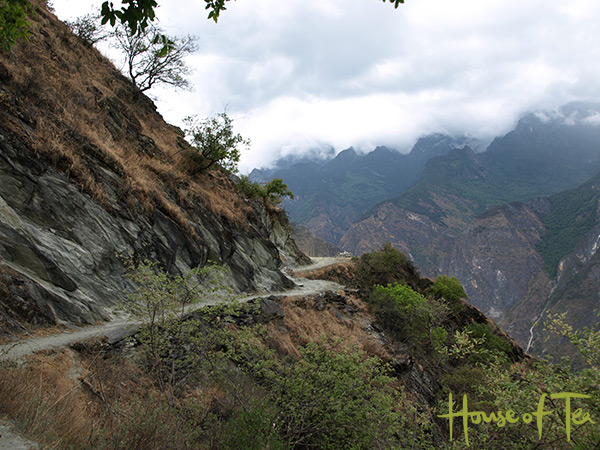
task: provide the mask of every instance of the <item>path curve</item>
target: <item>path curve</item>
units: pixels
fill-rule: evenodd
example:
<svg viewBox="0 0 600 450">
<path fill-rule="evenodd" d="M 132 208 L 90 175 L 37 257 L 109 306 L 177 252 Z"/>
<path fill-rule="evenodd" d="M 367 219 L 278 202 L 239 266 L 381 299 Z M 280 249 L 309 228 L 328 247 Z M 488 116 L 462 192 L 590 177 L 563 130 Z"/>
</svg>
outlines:
<svg viewBox="0 0 600 450">
<path fill-rule="evenodd" d="M 0 360 L 16 360 L 24 356 L 41 350 L 64 347 L 70 344 L 96 337 L 107 337 L 109 342 L 115 342 L 120 340 L 125 336 L 134 334 L 141 322 L 129 319 L 121 318 L 101 325 L 89 326 L 58 334 L 42 337 L 20 340 L 0 346 Z M 340 290 L 344 287 L 335 282 L 323 280 L 312 280 L 304 278 L 290 278 L 295 283 L 296 287 L 283 291 L 257 293 L 240 298 L 243 303 L 259 297 L 272 296 L 312 295 L 324 292 Z M 310 265 L 296 267 L 289 270 L 293 273 L 309 271 L 350 260 L 342 257 L 315 257 Z M 209 300 L 194 305 L 194 310 L 214 303 Z"/>
<path fill-rule="evenodd" d="M 321 268 L 342 263 L 351 261 L 351 257 L 344 257 L 338 256 L 336 257 L 311 257 L 312 264 L 294 267 L 292 270 L 295 273 L 311 271 Z"/>
<path fill-rule="evenodd" d="M 141 322 L 124 319 L 119 319 L 101 325 L 85 327 L 71 331 L 49 336 L 22 340 L 0 346 L 0 360 L 17 360 L 24 356 L 41 350 L 64 347 L 73 343 L 95 337 L 107 337 L 110 342 L 115 342 L 128 335 L 133 335 Z M 246 302 L 255 298 L 267 296 L 281 296 L 312 295 L 324 292 L 339 290 L 344 287 L 337 283 L 324 280 L 314 280 L 303 278 L 289 278 L 295 283 L 295 287 L 286 291 L 258 293 L 241 298 L 241 301 Z M 37 444 L 22 437 L 13 429 L 11 422 L 0 419 L 0 450 L 31 450 L 39 448 Z M 312 264 L 289 269 L 289 273 L 306 272 L 348 261 L 350 258 L 340 257 L 314 257 Z M 209 305 L 211 301 L 196 304 L 194 309 Z"/>
</svg>

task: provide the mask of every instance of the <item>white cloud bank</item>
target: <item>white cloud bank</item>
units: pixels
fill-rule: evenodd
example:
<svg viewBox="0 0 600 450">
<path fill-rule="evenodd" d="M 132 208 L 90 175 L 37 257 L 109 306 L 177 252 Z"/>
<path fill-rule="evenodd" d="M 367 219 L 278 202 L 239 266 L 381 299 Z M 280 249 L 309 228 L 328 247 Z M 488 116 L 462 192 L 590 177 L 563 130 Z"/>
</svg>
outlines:
<svg viewBox="0 0 600 450">
<path fill-rule="evenodd" d="M 218 24 L 207 20 L 203 0 L 159 0 L 158 16 L 169 33 L 198 35 L 200 50 L 189 59 L 195 92 L 154 91 L 158 105 L 167 120 L 178 125 L 186 114 L 205 116 L 226 110 L 235 120 L 236 129 L 253 141 L 252 151 L 242 156 L 241 170 L 267 165 L 282 154 L 331 145 L 339 151 L 351 145 L 368 150 L 381 143 L 407 152 L 417 137 L 430 132 L 465 133 L 482 140 L 507 131 L 522 112 L 535 108 L 553 108 L 572 100 L 600 101 L 600 3 L 593 0 L 554 2 L 535 0 L 408 0 L 396 10 L 390 4 L 375 0 L 354 0 L 350 2 L 314 0 L 239 0 L 229 2 Z M 65 20 L 89 11 L 91 3 L 54 0 L 57 15 Z"/>
</svg>

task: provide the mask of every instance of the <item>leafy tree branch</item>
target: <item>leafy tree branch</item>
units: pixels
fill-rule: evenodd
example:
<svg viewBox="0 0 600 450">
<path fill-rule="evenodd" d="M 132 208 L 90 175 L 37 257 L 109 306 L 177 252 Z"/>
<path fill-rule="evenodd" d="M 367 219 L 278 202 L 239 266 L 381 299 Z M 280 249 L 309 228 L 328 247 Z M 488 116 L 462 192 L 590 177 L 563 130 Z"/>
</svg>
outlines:
<svg viewBox="0 0 600 450">
<path fill-rule="evenodd" d="M 185 117 L 184 122 L 187 127 L 185 131 L 191 142 L 191 147 L 188 151 L 188 156 L 194 161 L 195 165 L 192 169 L 192 173 L 200 173 L 217 164 L 227 172 L 236 173 L 241 150 L 249 147 L 250 141 L 233 132 L 233 121 L 225 112 L 200 121 L 196 116 Z"/>
<path fill-rule="evenodd" d="M 19 38 L 26 38 L 30 35 L 29 28 L 29 23 L 27 19 L 29 15 L 34 13 L 35 9 L 33 5 L 27 0 L 0 0 L 0 49 L 6 51 L 10 49 Z"/>
</svg>

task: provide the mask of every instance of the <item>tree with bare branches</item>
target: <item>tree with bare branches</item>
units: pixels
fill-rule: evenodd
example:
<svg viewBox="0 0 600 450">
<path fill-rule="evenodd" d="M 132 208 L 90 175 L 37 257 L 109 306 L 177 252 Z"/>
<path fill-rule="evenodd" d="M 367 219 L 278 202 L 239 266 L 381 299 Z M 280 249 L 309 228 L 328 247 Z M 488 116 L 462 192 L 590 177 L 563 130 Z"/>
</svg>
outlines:
<svg viewBox="0 0 600 450">
<path fill-rule="evenodd" d="M 147 91 L 158 84 L 168 85 L 181 89 L 188 89 L 192 86 L 185 76 L 190 73 L 190 69 L 185 62 L 185 57 L 197 50 L 196 37 L 189 35 L 185 37 L 173 37 L 165 35 L 161 29 L 151 24 L 144 29 L 138 29 L 136 33 L 131 34 L 129 29 L 124 25 L 116 26 L 113 46 L 124 54 L 124 70 L 126 74 L 141 92 Z"/>
</svg>

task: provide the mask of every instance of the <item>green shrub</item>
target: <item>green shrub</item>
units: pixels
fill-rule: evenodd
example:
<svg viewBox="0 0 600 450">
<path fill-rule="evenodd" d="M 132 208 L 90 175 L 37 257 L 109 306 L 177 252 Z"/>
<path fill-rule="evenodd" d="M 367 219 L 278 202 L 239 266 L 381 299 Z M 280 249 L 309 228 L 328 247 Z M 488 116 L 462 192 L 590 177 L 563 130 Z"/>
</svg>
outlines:
<svg viewBox="0 0 600 450">
<path fill-rule="evenodd" d="M 222 449 L 238 450 L 242 442 L 245 450 L 284 450 L 290 448 L 283 442 L 276 429 L 272 426 L 275 419 L 274 413 L 270 411 L 262 405 L 253 405 L 247 410 L 243 409 L 235 412 L 231 418 L 220 428 Z"/>
<path fill-rule="evenodd" d="M 202 172 L 216 164 L 228 173 L 237 173 L 237 163 L 239 162 L 241 150 L 250 147 L 250 141 L 233 132 L 233 121 L 225 112 L 200 121 L 196 116 L 185 117 L 184 122 L 187 126 L 185 133 L 190 138 L 191 148 L 186 153 L 193 165 L 190 169 L 193 174 Z"/>
<path fill-rule="evenodd" d="M 443 275 L 439 275 L 436 279 L 431 288 L 435 296 L 439 298 L 444 298 L 449 301 L 457 301 L 468 297 L 459 281 L 455 276 L 450 277 Z"/>
<path fill-rule="evenodd" d="M 443 354 L 446 348 L 446 344 L 448 335 L 448 331 L 443 327 L 439 326 L 431 330 L 430 337 L 431 343 L 433 347 L 438 353 Z"/>
<path fill-rule="evenodd" d="M 404 431 L 410 436 L 411 430 L 402 430 L 407 425 L 399 409 L 403 399 L 393 387 L 394 379 L 388 376 L 385 369 L 378 358 L 367 358 L 363 351 L 338 344 L 331 347 L 324 343 L 311 342 L 299 350 L 302 357 L 269 373 L 266 378 L 271 402 L 279 409 L 275 425 L 292 448 L 351 449 L 397 448 L 394 444 L 398 435 Z"/>
<path fill-rule="evenodd" d="M 368 301 L 375 307 L 378 321 L 383 327 L 397 336 L 408 340 L 415 345 L 424 344 L 428 339 L 428 330 L 433 317 L 432 309 L 424 296 L 415 291 L 408 285 L 396 283 L 385 286 L 375 285 Z"/>
<path fill-rule="evenodd" d="M 265 185 L 265 189 L 267 197 L 271 203 L 276 205 L 280 203 L 283 197 L 289 197 L 290 199 L 294 199 L 294 194 L 289 190 L 287 185 L 283 183 L 283 179 L 275 178 Z"/>
<path fill-rule="evenodd" d="M 267 200 L 273 205 L 277 205 L 281 203 L 283 197 L 294 198 L 294 194 L 289 189 L 287 185 L 283 183 L 282 179 L 272 179 L 269 183 L 263 184 L 257 182 L 253 182 L 248 176 L 244 175 L 239 177 L 237 184 L 238 188 L 249 198 L 257 198 L 262 200 L 264 204 Z"/>
<path fill-rule="evenodd" d="M 263 199 L 266 195 L 264 188 L 264 186 L 257 182 L 253 182 L 247 175 L 240 175 L 237 182 L 237 187 L 249 198 L 258 198 Z"/>
<path fill-rule="evenodd" d="M 468 298 L 462 286 L 456 276 L 450 277 L 441 274 L 432 285 L 431 290 L 436 298 L 446 300 L 455 313 L 460 312 L 464 307 L 462 300 Z"/>
<path fill-rule="evenodd" d="M 425 305 L 427 305 L 427 301 L 424 296 L 413 290 L 410 286 L 403 284 L 396 283 L 394 284 L 389 284 L 385 287 L 380 285 L 375 285 L 372 293 L 374 298 L 379 302 L 392 302 L 403 308 L 407 312 L 412 313 L 417 311 Z"/>
<path fill-rule="evenodd" d="M 473 322 L 465 328 L 470 334 L 472 338 L 482 340 L 485 352 L 480 351 L 469 358 L 473 362 L 488 362 L 486 361 L 482 361 L 482 358 L 486 358 L 488 354 L 491 358 L 495 355 L 499 356 L 503 359 L 507 358 L 511 351 L 511 345 L 506 340 L 495 334 L 490 326 L 486 323 L 481 323 Z"/>
<path fill-rule="evenodd" d="M 376 284 L 385 286 L 391 283 L 400 282 L 405 282 L 415 287 L 419 284 L 420 276 L 417 270 L 404 254 L 396 249 L 388 242 L 384 246 L 380 251 L 362 254 L 359 260 L 356 272 L 356 281 L 359 287 L 368 288 Z"/>
<path fill-rule="evenodd" d="M 488 377 L 485 367 L 468 365 L 462 365 L 443 375 L 441 381 L 446 391 L 452 393 L 455 398 L 462 398 L 462 394 L 468 394 L 469 400 L 476 401 L 481 400 L 481 388 Z"/>
<path fill-rule="evenodd" d="M 120 304 L 121 309 L 140 321 L 140 327 L 137 338 L 148 366 L 162 390 L 178 384 L 192 372 L 202 358 L 204 363 L 208 361 L 204 354 L 207 348 L 214 346 L 213 341 L 225 338 L 219 334 L 225 330 L 217 327 L 214 333 L 200 332 L 201 325 L 199 321 L 189 319 L 185 315 L 191 306 L 209 298 L 218 305 L 204 308 L 223 310 L 225 314 L 230 314 L 238 309 L 238 304 L 230 286 L 225 283 L 226 270 L 223 266 L 209 265 L 193 269 L 183 276 L 169 274 L 160 268 L 156 262 L 146 261 L 136 265 L 130 260 L 127 276 L 136 283 L 136 290 L 128 295 Z M 192 351 L 182 352 L 183 346 Z"/>
<path fill-rule="evenodd" d="M 34 13 L 35 7 L 27 0 L 5 0 L 0 3 L 0 50 L 8 51 L 13 46 L 17 39 L 22 38 L 27 38 L 30 34 L 28 16 Z"/>
</svg>

